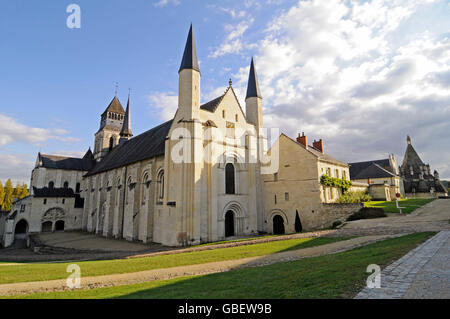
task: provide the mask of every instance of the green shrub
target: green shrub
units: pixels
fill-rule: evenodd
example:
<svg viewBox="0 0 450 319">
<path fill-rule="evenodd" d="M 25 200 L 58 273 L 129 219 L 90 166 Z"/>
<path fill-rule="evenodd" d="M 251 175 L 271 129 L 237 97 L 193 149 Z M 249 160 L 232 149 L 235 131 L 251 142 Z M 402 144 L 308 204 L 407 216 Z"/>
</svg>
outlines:
<svg viewBox="0 0 450 319">
<path fill-rule="evenodd" d="M 372 199 L 370 195 L 367 192 L 361 191 L 352 192 L 348 191 L 343 194 L 337 201 L 337 203 L 361 203 L 371 201 Z"/>
<path fill-rule="evenodd" d="M 340 188 L 345 192 L 352 187 L 352 182 L 348 180 L 328 176 L 328 175 L 325 174 L 321 176 L 321 180 L 320 181 L 322 185 L 330 187 L 336 187 Z"/>
</svg>

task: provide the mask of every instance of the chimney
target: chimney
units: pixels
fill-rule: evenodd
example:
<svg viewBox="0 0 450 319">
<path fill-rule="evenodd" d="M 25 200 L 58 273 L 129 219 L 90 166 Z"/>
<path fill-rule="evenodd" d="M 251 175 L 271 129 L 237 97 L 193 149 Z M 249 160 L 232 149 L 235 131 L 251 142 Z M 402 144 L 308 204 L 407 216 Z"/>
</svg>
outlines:
<svg viewBox="0 0 450 319">
<path fill-rule="evenodd" d="M 318 150 L 322 153 L 324 153 L 324 149 L 323 140 L 321 139 L 318 141 L 314 140 L 313 147 Z"/>
<path fill-rule="evenodd" d="M 297 139 L 297 142 L 305 146 L 306 147 L 308 146 L 307 139 L 307 135 L 306 137 L 303 131 L 301 136 L 299 132 L 299 135 Z"/>
</svg>

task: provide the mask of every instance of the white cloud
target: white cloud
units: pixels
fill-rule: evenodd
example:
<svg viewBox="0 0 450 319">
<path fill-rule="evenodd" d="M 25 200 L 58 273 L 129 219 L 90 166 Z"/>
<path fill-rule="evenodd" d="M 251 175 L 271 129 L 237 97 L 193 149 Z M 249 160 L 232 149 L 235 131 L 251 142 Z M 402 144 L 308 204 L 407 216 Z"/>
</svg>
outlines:
<svg viewBox="0 0 450 319">
<path fill-rule="evenodd" d="M 152 108 L 157 110 L 157 116 L 161 119 L 165 121 L 171 120 L 174 116 L 177 110 L 178 106 L 178 97 L 177 93 L 173 92 L 157 92 L 148 96 L 148 100 L 149 104 Z"/>
<path fill-rule="evenodd" d="M 249 27 L 253 24 L 254 20 L 253 18 L 249 18 L 242 21 L 238 24 L 226 24 L 224 28 L 227 35 L 225 39 L 221 45 L 213 52 L 208 56 L 211 58 L 215 58 L 229 54 L 236 54 L 241 52 L 246 46 L 243 40 L 243 36 Z"/>
<path fill-rule="evenodd" d="M 31 173 L 35 163 L 33 158 L 28 155 L 20 155 L 4 154 L 0 154 L 0 163 L 3 163 L 0 167 L 0 181 L 5 183 L 7 179 L 11 179 L 14 184 L 19 183 L 25 183 L 29 184 Z"/>
<path fill-rule="evenodd" d="M 65 136 L 68 132 L 62 129 L 47 129 L 30 127 L 20 123 L 16 119 L 0 114 L 0 122 L 2 123 L 2 127 L 0 131 L 0 147 L 11 143 L 16 142 L 26 143 L 34 145 L 38 145 L 51 139 L 56 139 L 61 141 L 70 142 L 76 142 L 80 140 L 75 138 Z"/>
<path fill-rule="evenodd" d="M 401 44 L 392 42 L 392 37 L 398 30 L 400 25 L 424 6 L 435 1 L 404 0 L 394 1 L 380 0 L 361 3 L 357 1 L 318 0 L 314 1 L 301 1 L 275 18 L 268 24 L 264 38 L 257 43 L 256 64 L 265 105 L 264 126 L 280 127 L 293 138 L 300 131 L 304 131 L 312 138 L 324 138 L 328 152 L 345 161 L 367 160 L 387 156 L 388 152 L 397 154 L 400 162 L 403 157 L 406 134 L 412 135 L 413 143 L 425 162 L 430 162 L 432 168 L 439 169 L 442 177 L 450 177 L 448 161 L 450 143 L 448 137 L 448 128 L 450 124 L 450 40 L 447 35 L 431 34 L 425 30 Z M 243 67 L 235 74 L 237 87 L 245 87 L 248 76 L 248 67 Z"/>
<path fill-rule="evenodd" d="M 157 7 L 162 7 L 168 5 L 168 4 L 172 4 L 176 6 L 180 4 L 180 0 L 161 0 L 157 2 L 153 5 Z"/>
</svg>

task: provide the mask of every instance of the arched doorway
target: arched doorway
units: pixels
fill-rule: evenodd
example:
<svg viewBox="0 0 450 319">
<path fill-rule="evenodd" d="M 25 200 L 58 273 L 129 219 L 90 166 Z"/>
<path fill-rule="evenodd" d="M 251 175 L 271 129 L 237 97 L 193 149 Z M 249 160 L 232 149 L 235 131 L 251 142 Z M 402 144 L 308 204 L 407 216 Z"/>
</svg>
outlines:
<svg viewBox="0 0 450 319">
<path fill-rule="evenodd" d="M 232 211 L 228 211 L 225 216 L 225 237 L 230 237 L 235 235 L 234 222 L 234 212 Z"/>
<path fill-rule="evenodd" d="M 55 231 L 64 231 L 65 223 L 64 221 L 60 220 L 56 222 L 55 225 Z"/>
<path fill-rule="evenodd" d="M 42 224 L 42 232 L 52 232 L 52 228 L 53 224 L 51 221 L 47 221 L 43 223 Z"/>
<path fill-rule="evenodd" d="M 285 234 L 284 220 L 283 219 L 280 215 L 275 215 L 273 218 L 273 233 L 277 235 L 284 234 Z"/>
<path fill-rule="evenodd" d="M 22 235 L 27 233 L 28 231 L 28 224 L 26 220 L 22 219 L 16 225 L 15 230 L 15 234 L 18 235 Z"/>
</svg>

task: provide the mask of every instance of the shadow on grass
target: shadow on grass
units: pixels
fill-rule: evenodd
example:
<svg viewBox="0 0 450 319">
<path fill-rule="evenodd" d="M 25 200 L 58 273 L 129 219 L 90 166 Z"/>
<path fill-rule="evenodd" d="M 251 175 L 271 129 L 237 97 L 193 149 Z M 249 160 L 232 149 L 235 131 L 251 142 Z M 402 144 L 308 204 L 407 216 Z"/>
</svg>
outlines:
<svg viewBox="0 0 450 319">
<path fill-rule="evenodd" d="M 182 278 L 175 281 L 155 282 L 142 285 L 142 289 L 136 290 L 137 286 L 115 287 L 117 294 L 114 298 L 127 299 L 158 298 L 183 299 L 190 298 L 194 299 L 203 298 L 207 299 L 226 298 L 244 299 L 255 298 L 352 298 L 361 290 L 368 275 L 366 271 L 368 265 L 375 264 L 383 267 L 402 256 L 422 242 L 431 237 L 435 233 L 417 233 L 401 237 L 390 239 L 363 247 L 357 248 L 350 251 L 325 256 L 303 259 L 296 261 L 272 264 L 267 266 L 235 269 L 228 272 L 189 278 Z"/>
</svg>

